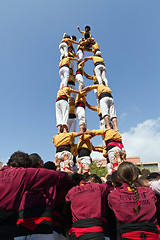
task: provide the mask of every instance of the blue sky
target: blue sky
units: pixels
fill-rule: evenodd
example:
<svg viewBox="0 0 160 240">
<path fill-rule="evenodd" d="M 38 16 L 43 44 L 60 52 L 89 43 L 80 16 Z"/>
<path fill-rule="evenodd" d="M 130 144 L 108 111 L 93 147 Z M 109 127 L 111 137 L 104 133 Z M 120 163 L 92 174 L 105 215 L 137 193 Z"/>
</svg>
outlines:
<svg viewBox="0 0 160 240">
<path fill-rule="evenodd" d="M 58 47 L 64 32 L 70 35 L 76 35 L 78 39 L 82 36 L 77 29 L 78 24 L 82 30 L 85 25 L 90 25 L 92 35 L 99 44 L 107 69 L 107 77 L 114 99 L 117 112 L 119 131 L 122 133 L 128 156 L 140 156 L 142 161 L 159 161 L 160 157 L 159 145 L 160 141 L 160 115 L 159 111 L 160 67 L 160 0 L 103 0 L 99 2 L 90 0 L 82 1 L 80 5 L 76 1 L 30 0 L 1 0 L 0 5 L 0 77 L 1 81 L 0 94 L 1 123 L 0 128 L 0 160 L 5 162 L 14 151 L 20 150 L 29 153 L 36 152 L 40 154 L 45 161 L 54 159 L 55 149 L 52 143 L 52 137 L 57 133 L 55 113 L 55 101 L 60 82 L 58 67 L 60 54 Z M 99 124 L 97 114 L 87 109 L 87 115 L 88 129 L 99 129 Z M 92 74 L 93 66 L 92 62 L 87 62 L 84 69 L 88 74 Z M 87 97 L 89 103 L 96 104 L 94 93 L 90 92 Z M 102 144 L 101 137 L 94 137 L 93 144 Z M 89 86 L 92 82 L 84 78 L 85 84 Z"/>
</svg>

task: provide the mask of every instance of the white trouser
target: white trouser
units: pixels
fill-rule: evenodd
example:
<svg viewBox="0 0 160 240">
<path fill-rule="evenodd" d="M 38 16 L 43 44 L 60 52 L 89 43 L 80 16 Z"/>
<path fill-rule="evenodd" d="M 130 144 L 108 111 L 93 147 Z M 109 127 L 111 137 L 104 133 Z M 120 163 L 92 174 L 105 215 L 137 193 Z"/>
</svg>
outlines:
<svg viewBox="0 0 160 240">
<path fill-rule="evenodd" d="M 56 116 L 57 126 L 60 125 L 64 125 L 68 126 L 67 121 L 68 123 L 69 111 L 69 106 L 68 101 L 64 100 L 60 100 L 56 102 Z"/>
<path fill-rule="evenodd" d="M 73 167 L 74 163 L 73 160 L 73 156 L 71 152 L 67 151 L 64 151 L 56 153 L 55 157 L 59 159 L 60 161 L 61 159 L 60 166 L 60 171 L 64 171 L 64 155 L 67 155 L 68 157 L 68 165 L 71 167 Z"/>
<path fill-rule="evenodd" d="M 103 97 L 100 101 L 100 106 L 102 114 L 102 117 L 106 116 L 106 115 L 110 117 L 111 121 L 112 119 L 112 118 L 116 117 L 116 112 L 113 98 L 112 97 L 108 97 L 107 96 Z"/>
<path fill-rule="evenodd" d="M 80 85 L 81 85 L 83 89 L 85 86 L 82 74 L 78 73 L 78 75 L 77 73 L 75 79 L 79 86 Z"/>
<path fill-rule="evenodd" d="M 77 117 L 79 120 L 79 126 L 83 124 L 86 126 L 87 125 L 85 113 L 85 109 L 83 107 L 79 106 L 75 108 L 75 112 Z"/>
<path fill-rule="evenodd" d="M 101 55 L 101 51 L 99 50 L 97 51 L 96 52 L 94 55 Z"/>
<path fill-rule="evenodd" d="M 14 238 L 14 240 L 55 240 L 53 234 L 34 234 L 30 235 L 17 237 Z"/>
<path fill-rule="evenodd" d="M 112 148 L 107 152 L 108 154 L 108 156 L 110 163 L 113 163 L 115 156 L 114 155 L 116 151 L 120 151 L 120 154 L 121 152 L 122 154 L 125 149 L 124 148 L 120 149 L 120 148 L 116 146 Z"/>
<path fill-rule="evenodd" d="M 68 121 L 68 128 L 69 132 L 76 132 L 77 120 L 76 118 L 69 118 Z"/>
<path fill-rule="evenodd" d="M 63 87 L 67 87 L 68 82 L 69 78 L 69 68 L 65 66 L 64 66 L 59 69 L 59 73 L 61 80 L 61 87 L 63 84 Z"/>
<path fill-rule="evenodd" d="M 95 72 L 97 79 L 97 81 L 100 83 L 98 84 L 103 84 L 107 86 L 108 85 L 108 81 L 106 77 L 106 69 L 104 65 L 100 64 L 95 67 Z"/>
<path fill-rule="evenodd" d="M 111 173 L 112 171 L 111 163 L 107 163 L 107 167 L 108 173 Z"/>
<path fill-rule="evenodd" d="M 76 90 L 76 89 L 75 85 L 69 84 L 67 85 L 74 90 Z M 76 93 L 72 93 L 73 98 L 75 99 L 76 97 Z"/>
<path fill-rule="evenodd" d="M 88 156 L 84 156 L 77 159 L 80 160 L 81 160 L 82 166 L 82 168 L 83 170 L 88 169 L 90 170 L 91 166 L 91 158 Z"/>
<path fill-rule="evenodd" d="M 103 119 L 101 119 L 99 123 L 100 129 L 105 129 L 105 120 Z M 104 146 L 105 145 L 104 136 L 103 134 L 102 137 Z"/>
<path fill-rule="evenodd" d="M 68 55 L 68 46 L 66 42 L 62 42 L 61 44 L 60 42 L 59 48 L 61 55 L 60 59 L 62 59 L 63 56 L 67 57 Z"/>
<path fill-rule="evenodd" d="M 83 60 L 83 52 L 80 48 L 77 52 L 78 61 L 79 60 Z"/>
</svg>

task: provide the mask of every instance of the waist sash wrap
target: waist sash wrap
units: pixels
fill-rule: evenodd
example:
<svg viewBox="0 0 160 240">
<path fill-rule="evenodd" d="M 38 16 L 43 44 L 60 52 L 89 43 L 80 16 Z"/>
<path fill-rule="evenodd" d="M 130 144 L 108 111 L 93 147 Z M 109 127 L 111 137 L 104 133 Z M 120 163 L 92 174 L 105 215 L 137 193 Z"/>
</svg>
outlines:
<svg viewBox="0 0 160 240">
<path fill-rule="evenodd" d="M 91 153 L 89 149 L 85 148 L 82 148 L 78 150 L 78 157 L 90 156 Z"/>
<path fill-rule="evenodd" d="M 101 65 L 105 66 L 106 65 L 102 62 L 97 62 L 94 64 L 96 68 L 97 65 Z"/>
<path fill-rule="evenodd" d="M 80 69 L 76 71 L 76 74 L 79 74 L 83 75 L 83 71 Z"/>
<path fill-rule="evenodd" d="M 76 115 L 72 113 L 69 113 L 69 118 L 72 119 L 76 118 Z"/>
<path fill-rule="evenodd" d="M 137 223 L 119 224 L 118 227 L 118 231 L 120 235 L 122 240 L 136 239 L 139 240 L 155 240 L 160 239 L 160 233 L 156 225 L 157 224 L 155 224 L 151 222 L 137 222 Z"/>
<path fill-rule="evenodd" d="M 73 85 L 75 86 L 75 82 L 74 81 L 70 81 L 69 79 L 68 84 Z"/>
<path fill-rule="evenodd" d="M 104 92 L 100 94 L 98 98 L 100 99 L 98 100 L 100 100 L 105 97 L 109 97 L 113 98 L 111 94 L 107 92 Z"/>
<path fill-rule="evenodd" d="M 69 236 L 70 235 L 74 233 L 76 236 L 78 238 L 83 235 L 87 233 L 87 235 L 88 237 L 88 234 L 91 234 L 91 238 L 90 238 L 91 240 L 93 235 L 94 239 L 95 239 L 96 235 L 98 240 L 104 240 L 103 225 L 101 221 L 99 219 L 95 218 L 85 218 L 87 219 L 82 219 L 77 221 L 73 223 L 72 227 L 69 232 Z M 83 239 L 85 239 L 85 238 L 84 236 Z M 86 237 L 86 238 L 87 239 L 89 238 Z M 71 238 L 72 240 L 72 237 Z"/>
<path fill-rule="evenodd" d="M 124 147 L 121 140 L 117 139 L 114 139 L 106 141 L 106 150 L 108 151 L 114 147 L 118 147 L 122 150 Z"/>
<path fill-rule="evenodd" d="M 69 153 L 71 148 L 70 144 L 66 145 L 62 145 L 57 147 L 56 149 L 56 153 L 64 151 L 69 151 Z"/>
<path fill-rule="evenodd" d="M 56 102 L 60 100 L 63 100 L 68 101 L 68 97 L 66 95 L 62 95 L 56 99 Z"/>
<path fill-rule="evenodd" d="M 77 102 L 75 106 L 76 107 L 81 106 L 79 107 L 83 107 L 85 110 L 85 104 L 82 102 Z"/>
</svg>

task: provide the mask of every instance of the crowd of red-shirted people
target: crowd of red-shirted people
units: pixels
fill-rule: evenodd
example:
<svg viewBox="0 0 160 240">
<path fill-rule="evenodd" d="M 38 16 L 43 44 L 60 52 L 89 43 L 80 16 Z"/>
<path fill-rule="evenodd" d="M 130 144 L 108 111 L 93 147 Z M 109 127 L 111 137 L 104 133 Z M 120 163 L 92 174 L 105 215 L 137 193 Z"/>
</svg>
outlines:
<svg viewBox="0 0 160 240">
<path fill-rule="evenodd" d="M 140 171 L 134 164 L 125 161 L 119 164 L 118 170 L 102 178 L 99 177 L 95 174 L 83 173 L 85 174 L 72 173 L 66 168 L 64 172 L 56 171 L 55 163 L 51 162 L 44 163 L 39 155 L 35 153 L 29 155 L 23 152 L 15 152 L 8 161 L 6 166 L 3 166 L 0 172 L 0 239 L 6 240 L 39 239 L 77 239 L 81 240 L 86 239 L 108 239 L 112 240 L 121 239 L 160 239 L 159 231 L 160 215 L 160 174 L 156 173 L 151 173 L 147 170 Z"/>
</svg>

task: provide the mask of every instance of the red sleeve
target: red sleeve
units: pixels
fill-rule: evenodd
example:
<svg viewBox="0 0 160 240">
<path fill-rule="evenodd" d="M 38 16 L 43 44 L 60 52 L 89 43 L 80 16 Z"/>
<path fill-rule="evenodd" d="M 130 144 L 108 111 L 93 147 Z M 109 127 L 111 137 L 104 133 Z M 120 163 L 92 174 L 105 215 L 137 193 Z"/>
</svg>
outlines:
<svg viewBox="0 0 160 240">
<path fill-rule="evenodd" d="M 64 183 L 68 178 L 68 174 L 64 172 L 57 172 L 53 170 L 50 170 L 41 168 L 37 169 L 31 168 L 27 168 L 26 171 L 26 176 L 25 174 L 27 188 L 29 189 L 38 188 L 45 188 L 50 187 L 54 185 L 59 185 Z"/>
</svg>

